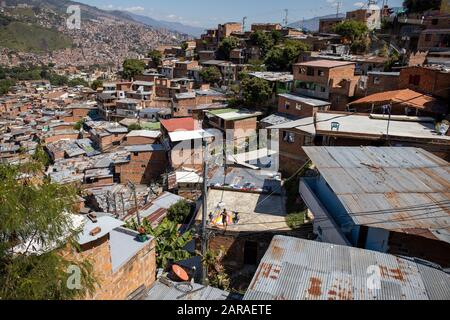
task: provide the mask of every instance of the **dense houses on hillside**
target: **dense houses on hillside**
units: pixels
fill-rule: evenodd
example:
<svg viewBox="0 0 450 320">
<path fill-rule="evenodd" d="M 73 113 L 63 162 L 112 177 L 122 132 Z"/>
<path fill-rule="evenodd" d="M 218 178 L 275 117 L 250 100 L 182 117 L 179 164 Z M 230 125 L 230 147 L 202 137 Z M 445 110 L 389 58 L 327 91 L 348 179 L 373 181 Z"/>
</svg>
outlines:
<svg viewBox="0 0 450 320">
<path fill-rule="evenodd" d="M 42 152 L 48 156 L 43 175 L 55 184 L 73 184 L 80 188 L 75 219 L 83 228 L 78 240 L 80 248 L 74 255 L 78 259 L 93 258 L 94 269 L 102 274 L 103 282 L 89 298 L 96 299 L 180 299 L 172 289 L 177 280 L 192 281 L 191 299 L 242 298 L 246 300 L 274 299 L 449 299 L 449 260 L 450 118 L 449 113 L 450 57 L 448 13 L 429 11 L 418 21 L 394 14 L 389 8 L 370 7 L 321 20 L 319 32 L 290 28 L 277 23 L 256 23 L 247 28 L 236 22 L 223 23 L 181 46 L 156 47 L 162 59 L 141 58 L 146 68 L 125 79 L 123 72 L 107 78 L 95 90 L 83 87 L 57 86 L 46 82 L 20 81 L 0 98 L 0 164 L 19 164 Z M 148 223 L 155 229 L 170 217 L 171 207 L 186 200 L 191 209 L 187 218 L 176 223 L 177 236 L 191 229 L 195 237 L 186 247 L 193 258 L 170 262 L 169 270 L 160 270 L 157 264 L 159 239 L 129 229 L 129 222 Z M 222 252 L 220 259 L 230 283 L 229 288 L 198 287 L 201 280 L 201 257 L 195 254 L 205 242 L 211 252 Z M 335 25 L 350 20 L 359 21 L 368 27 L 372 44 L 363 52 L 353 52 L 345 38 L 335 33 Z M 302 47 L 290 62 L 273 67 L 257 37 L 277 37 L 276 51 Z M 381 269 L 381 288 L 365 288 L 363 276 L 370 265 Z M 415 26 L 417 41 L 401 42 L 408 30 L 407 26 Z M 165 279 L 180 267 L 189 275 L 188 279 Z M 387 22 L 392 24 L 391 42 L 380 31 Z M 234 42 L 229 52 L 224 52 L 224 40 Z M 231 289 L 243 293 L 240 297 L 230 294 Z M 385 44 L 389 53 L 379 54 Z M 397 55 L 402 56 L 392 64 L 391 58 Z"/>
</svg>

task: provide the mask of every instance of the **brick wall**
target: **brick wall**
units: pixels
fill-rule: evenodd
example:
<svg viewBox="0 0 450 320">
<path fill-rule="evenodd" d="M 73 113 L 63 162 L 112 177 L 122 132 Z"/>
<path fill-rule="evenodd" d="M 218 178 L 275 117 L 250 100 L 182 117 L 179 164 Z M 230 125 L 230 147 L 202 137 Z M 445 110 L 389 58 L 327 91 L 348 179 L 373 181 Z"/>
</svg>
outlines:
<svg viewBox="0 0 450 320">
<path fill-rule="evenodd" d="M 87 297 L 88 300 L 124 300 L 137 289 L 143 285 L 149 289 L 155 280 L 156 268 L 155 245 L 154 240 L 150 241 L 131 259 L 122 267 L 114 272 L 112 271 L 111 256 L 109 241 L 109 234 L 102 238 L 83 246 L 81 252 L 72 252 L 71 257 L 78 261 L 87 259 L 92 262 L 94 274 L 98 282 L 95 293 Z"/>
<path fill-rule="evenodd" d="M 116 173 L 120 175 L 120 181 L 124 184 L 130 181 L 136 184 L 147 184 L 151 183 L 153 179 L 158 179 L 165 170 L 167 163 L 166 153 L 163 151 L 155 151 L 153 152 L 139 152 L 135 153 L 131 152 L 130 159 L 128 163 L 116 165 Z"/>
<path fill-rule="evenodd" d="M 432 69 L 420 67 L 408 67 L 401 70 L 399 81 L 399 88 L 402 89 L 408 88 L 422 93 L 432 94 L 443 99 L 450 99 L 450 73 Z M 418 84 L 419 85 L 415 85 L 412 80 L 414 76 L 420 77 Z"/>
</svg>

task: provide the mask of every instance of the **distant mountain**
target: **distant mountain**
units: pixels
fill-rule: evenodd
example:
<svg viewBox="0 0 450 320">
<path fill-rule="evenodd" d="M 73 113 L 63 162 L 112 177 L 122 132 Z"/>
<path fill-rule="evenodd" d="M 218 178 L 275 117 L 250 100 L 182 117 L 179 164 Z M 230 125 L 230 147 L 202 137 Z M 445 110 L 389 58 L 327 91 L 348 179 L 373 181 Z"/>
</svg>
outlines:
<svg viewBox="0 0 450 320">
<path fill-rule="evenodd" d="M 198 37 L 204 32 L 205 28 L 196 27 L 185 25 L 177 22 L 173 22 L 161 20 L 157 20 L 150 17 L 136 14 L 130 12 L 126 12 L 134 21 L 140 22 L 150 27 L 166 29 L 172 31 L 176 31 L 183 34 L 187 34 L 191 36 Z"/>
<path fill-rule="evenodd" d="M 327 15 L 318 17 L 316 17 L 306 20 L 302 21 L 304 20 L 299 21 L 289 24 L 290 27 L 297 28 L 303 28 L 312 31 L 317 31 L 319 30 L 320 20 L 323 19 L 332 18 L 336 17 L 336 14 L 329 14 L 331 15 Z M 339 17 L 344 17 L 344 14 L 339 14 Z"/>
</svg>

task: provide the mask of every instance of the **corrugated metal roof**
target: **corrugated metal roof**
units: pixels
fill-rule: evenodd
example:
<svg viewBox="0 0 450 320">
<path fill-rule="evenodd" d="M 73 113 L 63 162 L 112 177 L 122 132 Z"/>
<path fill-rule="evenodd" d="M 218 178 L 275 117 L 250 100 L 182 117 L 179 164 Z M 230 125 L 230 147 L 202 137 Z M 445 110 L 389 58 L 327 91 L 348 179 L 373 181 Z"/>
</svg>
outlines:
<svg viewBox="0 0 450 320">
<path fill-rule="evenodd" d="M 416 234 L 450 243 L 450 167 L 448 163 L 430 153 L 418 148 L 392 147 L 303 147 L 306 153 L 342 203 L 349 215 L 357 225 L 368 225 L 389 230 Z"/>
<path fill-rule="evenodd" d="M 230 295 L 228 292 L 215 288 L 209 286 L 205 287 L 202 285 L 194 283 L 190 284 L 190 286 L 184 283 L 177 283 L 169 281 L 172 285 L 171 287 L 167 285 L 158 280 L 154 283 L 149 292 L 145 300 L 227 300 Z"/>
<path fill-rule="evenodd" d="M 260 264 L 243 300 L 429 300 L 450 300 L 450 276 L 442 271 L 411 260 L 387 254 L 356 248 L 336 245 L 283 236 L 275 236 Z M 367 268 L 374 266 L 380 271 L 381 289 L 368 289 L 368 279 L 374 272 Z"/>
</svg>

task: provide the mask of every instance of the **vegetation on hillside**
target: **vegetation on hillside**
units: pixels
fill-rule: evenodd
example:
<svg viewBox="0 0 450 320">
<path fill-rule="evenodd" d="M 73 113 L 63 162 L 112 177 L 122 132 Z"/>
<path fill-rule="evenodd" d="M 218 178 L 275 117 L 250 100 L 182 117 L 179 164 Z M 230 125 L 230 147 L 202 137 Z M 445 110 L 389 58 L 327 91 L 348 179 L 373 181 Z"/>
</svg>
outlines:
<svg viewBox="0 0 450 320">
<path fill-rule="evenodd" d="M 33 24 L 29 24 L 19 21 L 12 21 L 4 17 L 0 19 L 0 46 L 24 52 L 49 52 L 61 49 L 72 47 L 72 40 L 67 36 L 55 30 L 49 29 Z"/>
<path fill-rule="evenodd" d="M 71 244 L 72 248 L 76 247 L 74 239 L 77 233 L 73 225 L 69 213 L 73 213 L 77 194 L 77 190 L 69 185 L 61 185 L 53 183 L 46 179 L 37 185 L 31 180 L 43 170 L 43 164 L 38 161 L 32 161 L 26 164 L 16 165 L 0 165 L 0 229 L 0 299 L 63 300 L 79 298 L 93 291 L 96 280 L 93 276 L 91 263 L 87 260 L 80 262 L 69 260 L 66 255 L 61 254 L 61 250 L 66 250 L 67 243 Z M 80 289 L 74 289 L 68 285 L 74 266 L 80 270 Z M 18 253 L 17 245 L 23 245 Z"/>
</svg>

